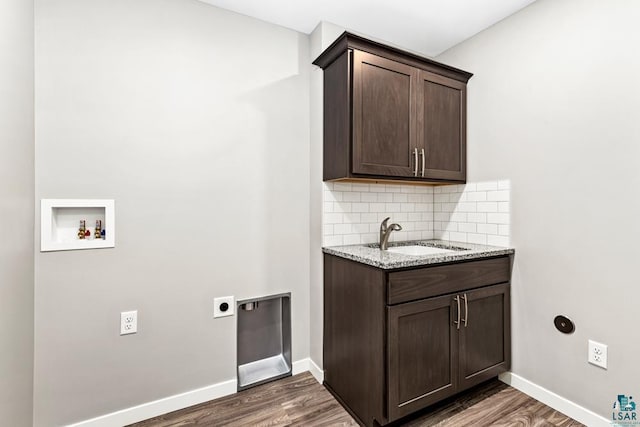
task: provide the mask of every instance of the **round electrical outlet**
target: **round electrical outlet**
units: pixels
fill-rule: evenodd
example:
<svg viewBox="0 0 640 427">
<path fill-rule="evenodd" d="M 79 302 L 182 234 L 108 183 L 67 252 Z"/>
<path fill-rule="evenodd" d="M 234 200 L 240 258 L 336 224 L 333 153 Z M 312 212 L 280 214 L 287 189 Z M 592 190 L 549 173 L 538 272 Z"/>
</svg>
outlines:
<svg viewBox="0 0 640 427">
<path fill-rule="evenodd" d="M 570 334 L 574 332 L 575 326 L 573 322 L 567 317 L 562 315 L 557 315 L 554 320 L 555 327 L 561 332 L 566 334 Z"/>
</svg>

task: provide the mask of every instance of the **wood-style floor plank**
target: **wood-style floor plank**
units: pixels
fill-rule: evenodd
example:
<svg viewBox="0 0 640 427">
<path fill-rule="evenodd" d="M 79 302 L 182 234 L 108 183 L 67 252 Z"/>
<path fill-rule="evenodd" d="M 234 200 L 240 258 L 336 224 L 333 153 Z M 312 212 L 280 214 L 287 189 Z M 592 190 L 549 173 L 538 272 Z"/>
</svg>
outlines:
<svg viewBox="0 0 640 427">
<path fill-rule="evenodd" d="M 223 426 L 228 427 L 269 426 L 354 426 L 358 425 L 325 388 L 308 373 L 304 373 L 253 388 L 225 397 L 170 413 L 131 425 L 137 427 Z M 497 381 L 491 381 L 394 424 L 393 427 L 572 427 L 581 427 L 581 424 L 507 385 Z"/>
</svg>

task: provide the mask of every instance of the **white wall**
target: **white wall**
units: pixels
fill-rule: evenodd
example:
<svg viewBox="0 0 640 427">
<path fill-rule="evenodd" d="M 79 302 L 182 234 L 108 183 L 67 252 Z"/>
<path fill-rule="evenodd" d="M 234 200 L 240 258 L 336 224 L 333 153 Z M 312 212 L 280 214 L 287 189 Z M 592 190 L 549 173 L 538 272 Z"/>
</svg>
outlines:
<svg viewBox="0 0 640 427">
<path fill-rule="evenodd" d="M 562 0 L 541 0 L 436 58 L 475 73 L 468 86 L 468 168 L 470 180 L 511 179 L 512 243 L 516 248 L 513 289 L 513 372 L 607 418 L 618 393 L 636 395 L 640 390 L 640 346 L 637 336 L 637 304 L 640 294 L 637 277 L 640 201 L 635 192 L 640 186 L 640 120 L 640 87 L 636 81 L 640 70 L 638 23 L 640 19 L 640 3 L 632 1 Z M 588 338 L 609 344 L 609 370 L 604 370 L 586 363 Z M 575 334 L 565 336 L 553 328 L 553 317 L 562 313 L 576 321 Z"/>
<path fill-rule="evenodd" d="M 34 200 L 33 177 L 34 173 L 33 94 L 33 0 L 5 0 L 0 3 L 0 219 L 0 313 L 0 424 L 15 427 L 32 425 L 33 337 L 33 246 Z"/>
<path fill-rule="evenodd" d="M 116 202 L 117 237 L 115 249 L 36 254 L 36 289 L 35 426 L 49 426 L 70 423 L 230 379 L 235 377 L 235 317 L 213 320 L 213 297 L 231 295 L 242 298 L 292 291 L 293 360 L 309 356 L 309 71 L 308 36 L 191 0 L 37 0 L 36 7 L 36 198 L 113 198 Z M 119 337 L 119 311 L 138 309 L 139 333 Z"/>
<path fill-rule="evenodd" d="M 310 268 L 309 272 L 310 282 L 310 327 L 309 331 L 310 349 L 310 358 L 318 367 L 322 368 L 323 312 L 323 286 L 322 223 L 323 196 L 324 186 L 322 182 L 323 112 L 323 70 L 311 64 L 345 29 L 327 22 L 320 22 L 311 34 L 309 38 L 310 64 L 309 62 L 310 74 L 309 90 L 310 98 L 310 178 L 309 182 L 310 194 L 310 226 L 309 230 L 310 242 Z"/>
</svg>

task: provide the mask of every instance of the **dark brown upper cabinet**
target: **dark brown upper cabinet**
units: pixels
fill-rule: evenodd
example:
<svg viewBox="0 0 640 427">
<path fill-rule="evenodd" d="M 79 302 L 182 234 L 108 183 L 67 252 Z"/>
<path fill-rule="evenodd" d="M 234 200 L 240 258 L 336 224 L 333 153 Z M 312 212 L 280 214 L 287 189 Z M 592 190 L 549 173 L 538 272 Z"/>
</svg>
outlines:
<svg viewBox="0 0 640 427">
<path fill-rule="evenodd" d="M 324 70 L 324 180 L 379 180 L 384 179 L 423 182 L 464 182 L 466 178 L 466 83 L 473 74 L 345 32 L 313 62 Z"/>
</svg>

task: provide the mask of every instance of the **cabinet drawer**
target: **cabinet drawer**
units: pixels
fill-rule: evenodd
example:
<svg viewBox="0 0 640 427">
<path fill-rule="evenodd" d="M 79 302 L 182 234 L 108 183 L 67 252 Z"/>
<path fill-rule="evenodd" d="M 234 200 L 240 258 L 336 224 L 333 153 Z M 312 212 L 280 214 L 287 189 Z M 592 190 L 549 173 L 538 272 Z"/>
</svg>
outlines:
<svg viewBox="0 0 640 427">
<path fill-rule="evenodd" d="M 506 282 L 510 281 L 510 263 L 509 256 L 504 257 L 458 263 L 454 264 L 416 269 L 399 272 L 390 273 L 388 279 L 388 304 L 392 305 L 425 298 L 452 293 L 483 286 Z"/>
</svg>

